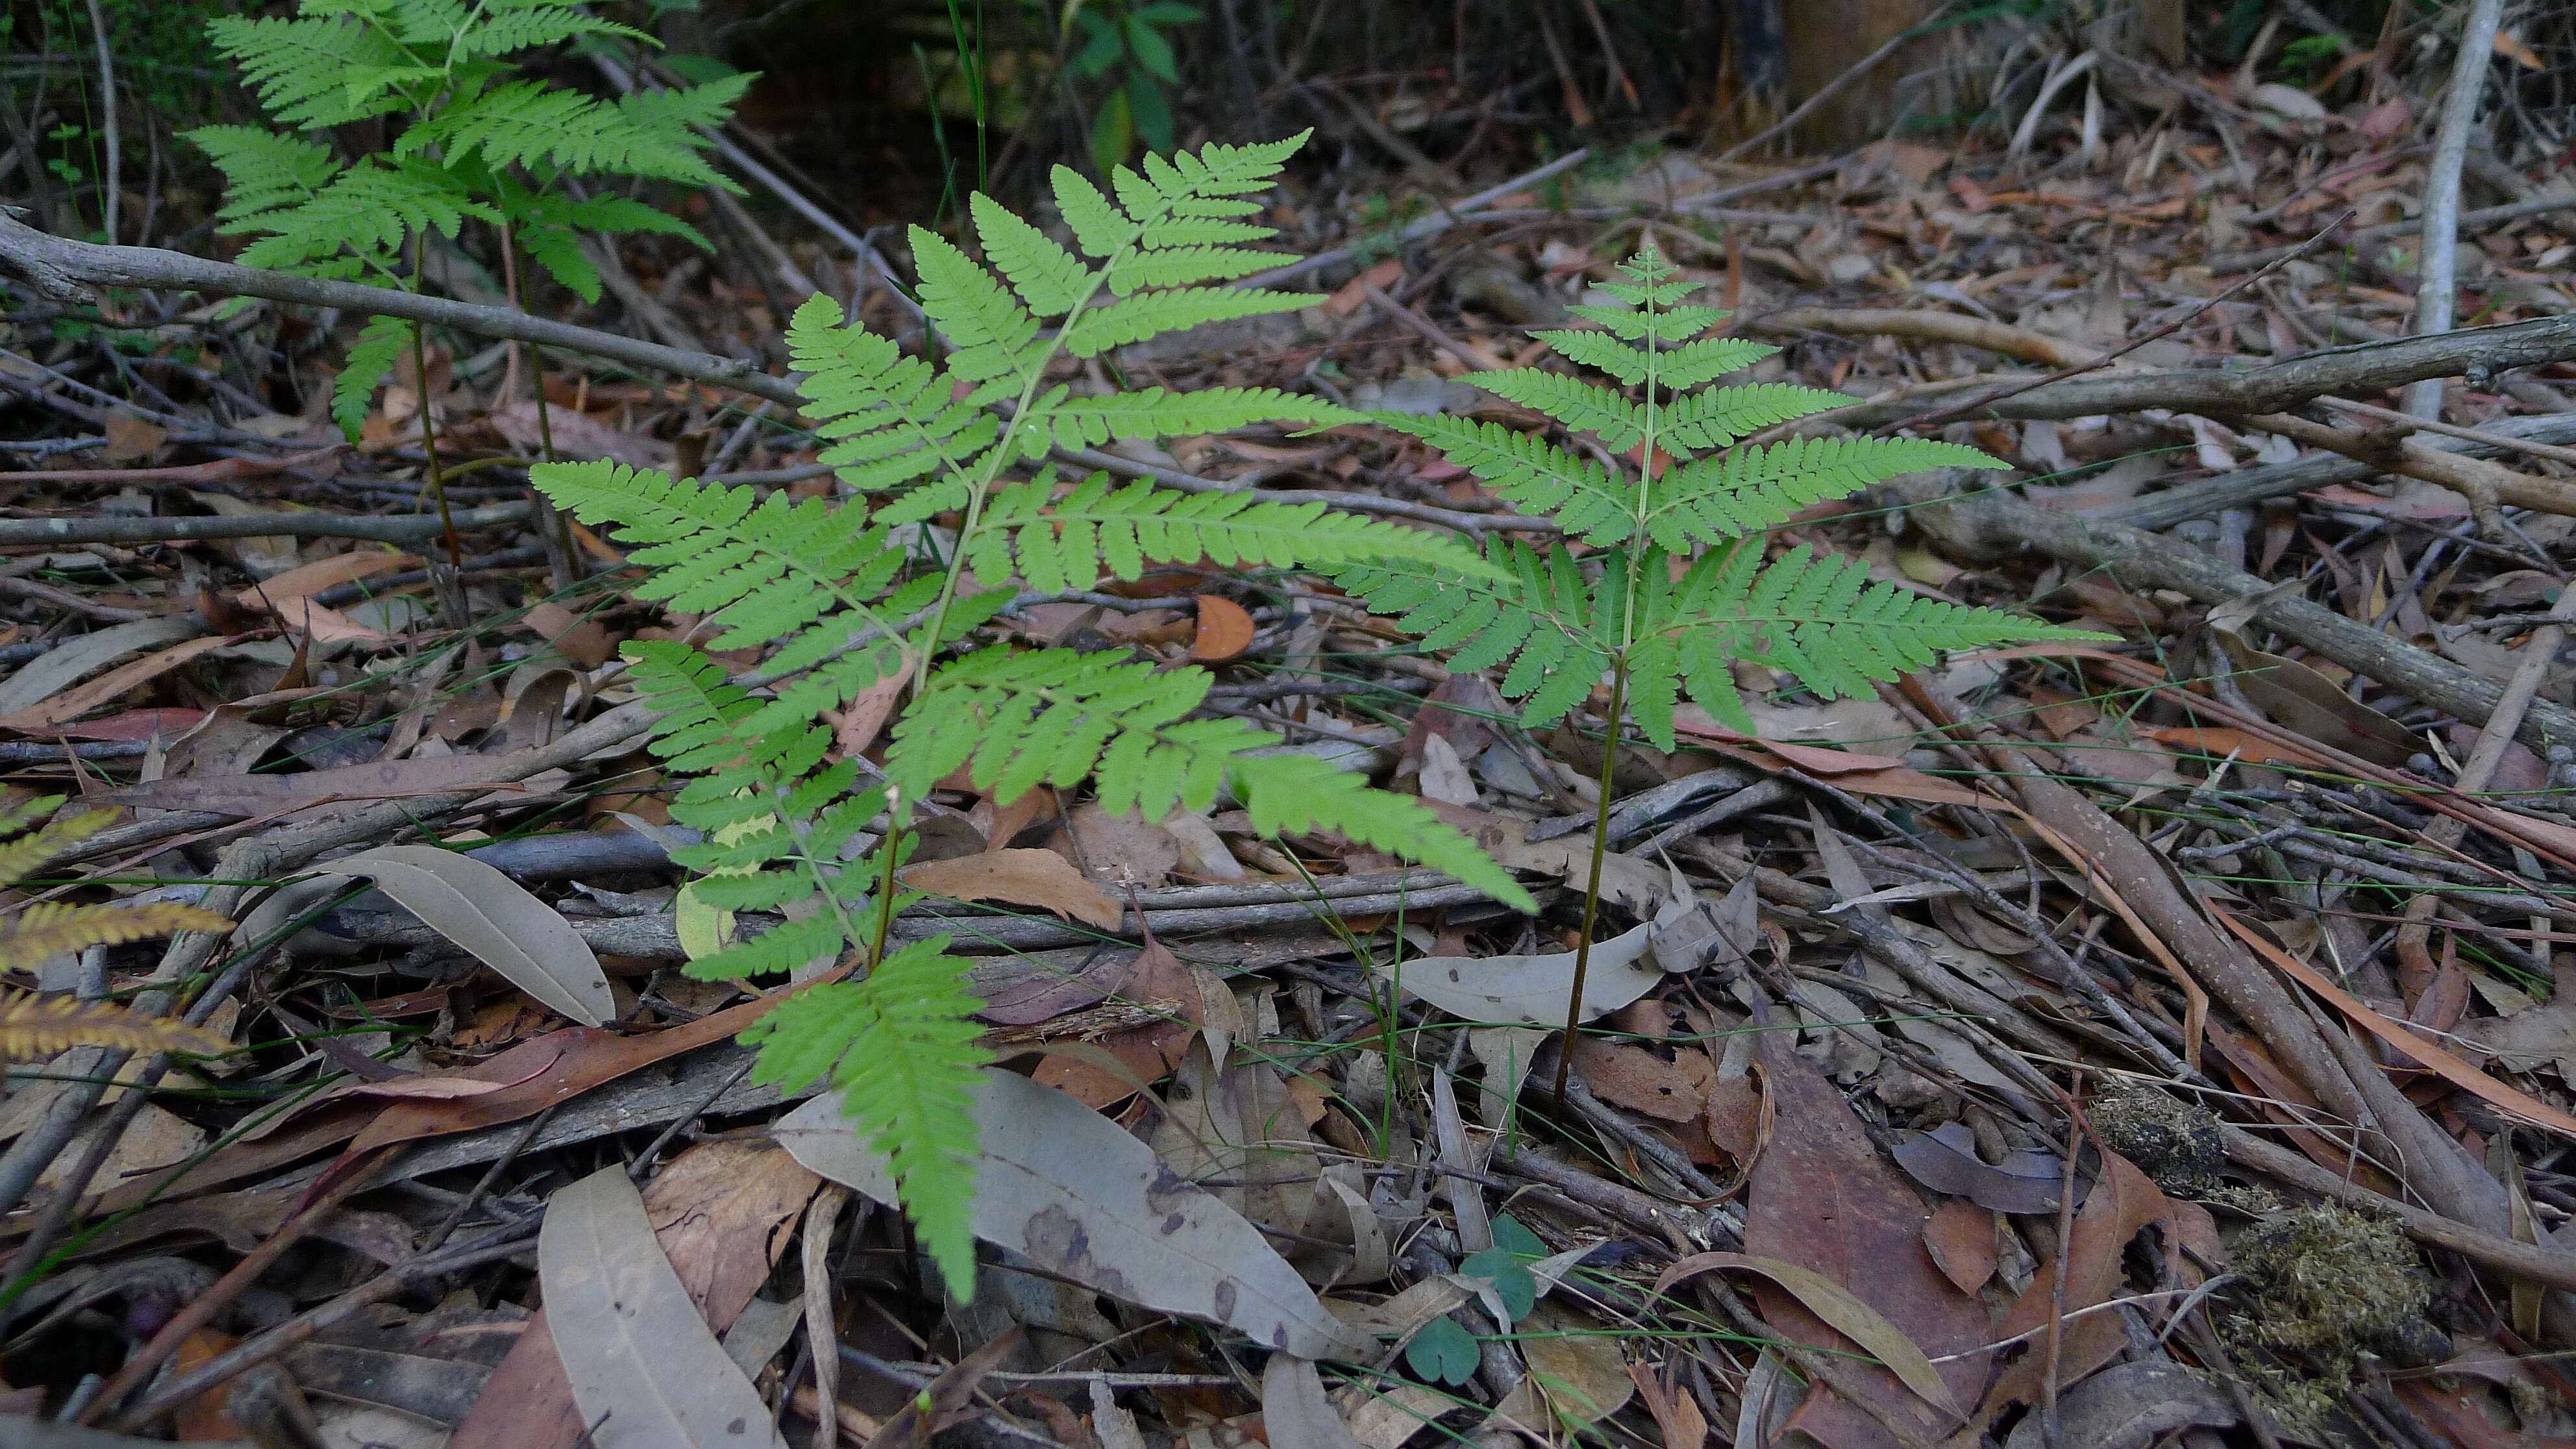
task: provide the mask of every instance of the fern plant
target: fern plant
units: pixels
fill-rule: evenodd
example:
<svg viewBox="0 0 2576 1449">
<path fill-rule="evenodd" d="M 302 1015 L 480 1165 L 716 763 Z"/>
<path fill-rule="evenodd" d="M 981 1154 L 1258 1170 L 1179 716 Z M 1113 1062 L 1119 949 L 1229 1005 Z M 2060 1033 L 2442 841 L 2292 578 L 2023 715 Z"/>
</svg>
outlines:
<svg viewBox="0 0 2576 1449">
<path fill-rule="evenodd" d="M 721 124 L 752 78 L 741 74 L 678 90 L 639 91 L 611 101 L 521 77 L 515 59 L 569 41 L 654 40 L 636 29 L 591 15 L 575 0 L 301 0 L 293 17 L 217 17 L 207 25 L 214 48 L 241 67 L 270 118 L 290 130 L 219 124 L 183 133 L 212 159 L 228 181 L 219 230 L 255 238 L 238 258 L 243 265 L 403 287 L 417 285 L 417 251 L 407 264 L 404 252 L 431 231 L 453 240 L 469 219 L 502 228 L 509 242 L 586 302 L 599 299 L 601 278 L 580 247 L 581 233 L 660 232 L 711 246 L 693 226 L 642 202 L 608 192 L 575 199 L 562 185 L 575 178 L 645 179 L 738 189 L 706 163 L 700 128 Z M 376 316 L 363 330 L 334 386 L 333 415 L 354 441 L 376 388 L 416 340 L 412 323 Z M 386 151 L 343 163 L 319 132 L 378 117 L 408 122 Z"/>
<path fill-rule="evenodd" d="M 142 1051 L 184 1050 L 212 1054 L 230 1049 L 221 1036 L 181 1023 L 137 1014 L 111 1002 L 89 1002 L 0 988 L 0 1061 L 33 1059 L 83 1045 Z M 48 958 L 94 946 L 121 944 L 187 930 L 222 933 L 232 928 L 226 917 L 188 904 L 161 902 L 130 905 L 34 904 L 16 908 L 0 920 L 0 974 L 31 971 Z M 114 822 L 117 812 L 105 809 L 57 820 L 30 834 L 25 828 L 63 803 L 60 797 L 44 797 L 0 810 L 0 885 L 14 887 L 82 840 Z"/>
<path fill-rule="evenodd" d="M 1661 750 L 1676 747 L 1676 705 L 1685 696 L 1737 731 L 1756 732 L 1731 670 L 1739 661 L 1780 669 L 1821 698 L 1855 695 L 1951 651 L 2019 641 L 2105 638 L 1869 582 L 1863 561 L 1796 548 L 1770 561 L 1761 534 L 1809 506 L 1903 474 L 1940 467 L 2003 468 L 2008 466 L 1969 447 L 1929 439 L 1809 438 L 1727 451 L 1751 432 L 1849 403 L 1840 393 L 1779 384 L 1713 385 L 1779 349 L 1707 332 L 1727 314 L 1685 302 L 1695 289 L 1648 245 L 1603 290 L 1622 305 L 1572 308 L 1597 327 L 1536 333 L 1561 357 L 1611 377 L 1618 387 L 1532 367 L 1480 375 L 1478 385 L 1636 460 L 1634 473 L 1540 437 L 1462 418 L 1379 415 L 1375 421 L 1421 438 L 1524 511 L 1555 514 L 1570 541 L 1541 548 L 1512 540 L 1489 543 L 1483 570 L 1358 567 L 1339 572 L 1342 585 L 1469 671 L 1507 665 L 1499 685 L 1532 727 L 1553 724 L 1587 702 L 1606 677 L 1610 738 L 1603 754 L 1596 830 L 1566 1033 L 1574 1033 L 1597 915 L 1618 734 L 1631 721 Z M 1556 1091 L 1564 1091 L 1570 1051 L 1560 1055 Z"/>
<path fill-rule="evenodd" d="M 581 521 L 613 525 L 648 574 L 638 592 L 713 619 L 712 650 L 768 649 L 760 692 L 736 684 L 701 650 L 671 641 L 627 645 L 635 680 L 659 714 L 652 746 L 682 784 L 669 811 L 706 838 L 677 857 L 710 907 L 783 913 L 786 924 L 691 962 L 692 976 L 737 980 L 839 959 L 865 971 L 788 996 L 745 1035 L 762 1046 L 756 1077 L 794 1088 L 827 1079 L 863 1137 L 890 1162 L 902 1201 L 955 1294 L 970 1292 L 976 1048 L 975 1001 L 946 935 L 889 950 L 893 915 L 913 899 L 898 880 L 915 808 L 959 778 L 1003 804 L 1033 788 L 1092 785 L 1103 808 L 1152 820 L 1231 796 L 1264 832 L 1330 832 L 1446 871 L 1526 910 L 1532 899 L 1511 877 L 1414 798 L 1379 791 L 1237 719 L 1198 717 L 1213 679 L 1207 672 L 1058 649 L 1011 650 L 980 632 L 1022 593 L 1082 590 L 1160 562 L 1336 570 L 1366 565 L 1501 582 L 1491 564 L 1446 537 L 1285 501 L 1062 477 L 1047 459 L 1055 450 L 1277 423 L 1319 428 L 1359 418 L 1325 401 L 1256 387 L 1083 396 L 1050 379 L 1050 364 L 1203 322 L 1299 308 L 1308 297 L 1210 286 L 1275 264 L 1255 203 L 1303 139 L 1206 149 L 1111 171 L 1113 197 L 1061 166 L 1052 187 L 1075 244 L 1069 249 L 980 193 L 969 204 L 986 262 L 920 227 L 910 233 L 922 307 L 948 348 L 933 362 L 852 324 L 822 295 L 797 309 L 788 338 L 809 405 L 852 501 L 796 501 L 601 463 L 538 466 L 533 481 Z M 824 717 L 878 686 L 905 692 L 879 767 L 836 753 Z"/>
</svg>

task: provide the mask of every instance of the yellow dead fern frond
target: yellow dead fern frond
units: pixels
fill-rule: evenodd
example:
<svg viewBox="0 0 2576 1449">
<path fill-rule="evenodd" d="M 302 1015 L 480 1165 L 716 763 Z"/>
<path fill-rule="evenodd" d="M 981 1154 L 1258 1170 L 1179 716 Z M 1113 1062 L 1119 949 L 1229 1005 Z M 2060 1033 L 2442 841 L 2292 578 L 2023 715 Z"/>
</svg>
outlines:
<svg viewBox="0 0 2576 1449">
<path fill-rule="evenodd" d="M 28 970 L 47 958 L 95 945 L 113 945 L 191 930 L 218 933 L 229 930 L 232 923 L 223 916 L 189 905 L 160 902 L 127 906 L 40 904 L 25 908 L 0 925 L 0 970 Z"/>
<path fill-rule="evenodd" d="M 99 832 L 116 819 L 115 810 L 97 810 L 55 821 L 33 834 L 0 843 L 0 884 L 18 883 L 79 842 Z M 13 836 L 60 803 L 61 796 L 36 798 L 14 808 L 0 809 L 0 837 Z"/>
<path fill-rule="evenodd" d="M 38 1058 L 83 1045 L 151 1052 L 180 1050 L 214 1055 L 231 1049 L 227 1039 L 199 1028 L 140 1015 L 120 1005 L 0 989 L 0 1061 Z M 189 930 L 216 933 L 230 931 L 232 923 L 220 914 L 181 903 L 155 902 L 128 906 L 47 902 L 28 906 L 0 918 L 0 972 L 31 970 L 50 958 L 94 946 L 119 944 Z M 95 811 L 59 820 L 19 839 L 0 841 L 0 885 L 14 884 L 114 820 L 115 811 Z M 0 837 L 15 835 L 62 803 L 59 797 L 46 797 L 0 808 Z"/>
<path fill-rule="evenodd" d="M 231 1042 L 216 1033 L 171 1020 L 143 1016 L 110 1001 L 84 1002 L 68 997 L 42 997 L 26 992 L 0 991 L 0 1061 L 43 1058 L 76 1046 L 93 1046 L 147 1053 L 177 1051 L 214 1055 L 230 1051 Z"/>
</svg>

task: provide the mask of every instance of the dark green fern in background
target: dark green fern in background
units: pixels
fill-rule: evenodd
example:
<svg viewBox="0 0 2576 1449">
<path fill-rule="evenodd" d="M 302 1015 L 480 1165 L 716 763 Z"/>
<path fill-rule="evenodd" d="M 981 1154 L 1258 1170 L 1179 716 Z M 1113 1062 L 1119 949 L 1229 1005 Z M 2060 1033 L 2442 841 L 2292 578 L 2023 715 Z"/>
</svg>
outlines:
<svg viewBox="0 0 2576 1449">
<path fill-rule="evenodd" d="M 710 247 L 695 227 L 644 202 L 606 191 L 576 198 L 566 184 L 583 179 L 641 179 L 740 190 L 707 164 L 699 128 L 721 125 L 753 77 L 736 75 L 676 90 L 642 90 L 611 100 L 522 77 L 520 62 L 566 42 L 655 42 L 640 30 L 590 15 L 574 0 L 300 0 L 295 17 L 218 17 L 207 24 L 215 50 L 240 66 L 277 128 L 210 125 L 184 133 L 224 172 L 228 191 L 218 219 L 223 233 L 254 238 L 238 258 L 242 265 L 408 288 L 418 284 L 418 246 L 428 232 L 453 240 L 469 220 L 505 229 L 511 245 L 587 302 L 600 297 L 600 276 L 580 248 L 583 233 L 665 232 Z M 411 323 L 378 316 L 364 329 L 334 387 L 333 415 L 354 439 L 374 391 L 413 342 Z M 326 135 L 333 128 L 376 118 L 402 122 L 387 150 L 343 161 Z"/>
</svg>

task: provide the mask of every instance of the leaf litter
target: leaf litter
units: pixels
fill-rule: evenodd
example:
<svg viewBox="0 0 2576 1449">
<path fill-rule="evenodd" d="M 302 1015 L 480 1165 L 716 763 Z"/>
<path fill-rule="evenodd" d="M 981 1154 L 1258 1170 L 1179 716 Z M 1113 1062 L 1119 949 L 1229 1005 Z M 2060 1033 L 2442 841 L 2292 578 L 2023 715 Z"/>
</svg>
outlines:
<svg viewBox="0 0 2576 1449">
<path fill-rule="evenodd" d="M 1788 523 L 1913 589 L 2120 633 L 2113 649 L 1963 661 L 1879 698 L 1760 698 L 1758 740 L 1682 711 L 1676 753 L 1624 747 L 1578 1042 L 1564 1043 L 1598 734 L 1530 735 L 1483 676 L 1433 669 L 1313 582 L 1201 566 L 1027 609 L 1069 643 L 1214 669 L 1217 708 L 1362 754 L 1556 899 L 1526 924 L 1335 839 L 1263 843 L 1234 812 L 1135 821 L 1048 791 L 1006 803 L 948 791 L 901 932 L 969 924 L 997 1052 L 980 1231 L 994 1276 L 1052 1285 L 960 1306 L 927 1292 L 898 1218 L 858 1203 L 798 1233 L 821 1179 L 887 1200 L 831 1100 L 783 1101 L 730 1041 L 771 999 L 681 974 L 689 937 L 779 924 L 687 904 L 657 765 L 620 737 L 558 755 L 554 742 L 633 703 L 615 645 L 704 633 L 710 621 L 633 601 L 608 544 L 506 523 L 465 540 L 460 619 L 436 598 L 445 540 L 311 536 L 5 547 L 4 801 L 76 793 L 126 812 L 92 852 L 8 900 L 202 899 L 221 846 L 416 803 L 403 840 L 345 841 L 235 931 L 219 1030 L 232 1057 L 127 1071 L 93 1106 L 60 1090 L 101 1067 L 78 1052 L 32 1064 L 0 1114 L 0 1183 L 43 1149 L 0 1229 L 54 1260 L 10 1289 L 0 1414 L 70 1404 L 81 1363 L 148 1343 L 184 1290 L 117 1269 L 184 1252 L 190 1296 L 315 1210 L 288 1261 L 258 1263 L 171 1363 L 230 1385 L 148 1389 L 91 1415 L 267 1437 L 301 1395 L 329 1440 L 542 1448 L 805 1438 L 824 1409 L 848 1438 L 1389 1449 L 1521 1432 L 1692 1448 L 1790 1430 L 1822 1444 L 2108 1442 L 2567 1438 L 2565 1181 L 2576 1053 L 2559 938 L 2574 924 L 2565 661 L 2541 658 L 2508 747 L 2444 683 L 2522 674 L 2575 541 L 2562 510 L 2489 503 L 2310 452 L 2241 409 L 2211 419 L 2147 390 L 2168 371 L 2212 377 L 2407 329 L 2418 243 L 2404 234 L 2321 247 L 2235 288 L 2349 204 L 2369 226 L 2417 209 L 2447 63 L 2369 46 L 2298 84 L 2108 52 L 2038 26 L 2045 106 L 2009 101 L 2001 141 L 1871 143 L 1808 167 L 1651 152 L 1587 170 L 1322 277 L 1282 352 L 1172 349 L 1120 361 L 1169 385 L 1314 386 L 1526 430 L 1536 419 L 1472 385 L 1544 309 L 1582 302 L 1644 228 L 1778 353 L 1755 376 L 1849 392 L 1862 431 L 2140 341 L 2079 412 L 1995 404 L 1932 425 L 2020 464 L 2019 495 L 2230 564 L 2226 587 L 2124 573 L 2144 554 L 1982 549 L 1951 508 L 1902 486 Z M 1254 472 L 1490 519 L 1493 493 L 1391 434 L 1180 439 L 1167 463 L 1245 487 Z M 380 450 L 152 498 L 170 516 L 400 518 L 423 498 L 418 459 Z M 2441 418 L 2526 477 L 2564 486 L 2566 417 L 2576 346 L 2519 369 L 2453 368 Z M 664 460 L 719 418 L 713 392 L 562 375 L 549 359 L 554 442 L 581 455 Z M 2564 315 L 2568 213 L 2530 210 L 2461 239 L 2480 324 Z M 513 499 L 537 410 L 444 358 L 452 448 Z M 98 428 L 111 466 L 198 467 L 202 438 L 50 390 L 10 402 L 29 433 Z M 682 324 L 750 356 L 757 264 L 729 254 L 674 293 Z M 120 1001 L 157 988 L 158 945 L 33 964 L 12 987 Z M 778 421 L 727 462 L 803 497 L 829 490 L 811 438 Z M 2573 38 L 2523 14 L 2497 42 L 2498 74 L 2562 87 Z M 129 509 L 79 468 L 26 483 L 18 512 L 66 519 Z M 117 376 L 110 346 L 0 326 L 67 376 Z M 865 763 L 906 678 L 849 702 L 834 748 Z M 232 419 L 240 459 L 306 457 L 293 417 Z M 1319 189 L 1293 199 L 1319 241 L 1375 236 L 1361 210 Z M 1506 1218 L 1532 1234 L 1525 1302 L 1493 1259 Z M 2399 400 L 2365 372 L 2335 374 L 2338 403 Z M 2354 656 L 2338 622 L 2413 648 Z M 1775 213 L 1697 199 L 1760 183 Z M 1748 697 L 1783 681 L 1740 660 Z"/>
</svg>

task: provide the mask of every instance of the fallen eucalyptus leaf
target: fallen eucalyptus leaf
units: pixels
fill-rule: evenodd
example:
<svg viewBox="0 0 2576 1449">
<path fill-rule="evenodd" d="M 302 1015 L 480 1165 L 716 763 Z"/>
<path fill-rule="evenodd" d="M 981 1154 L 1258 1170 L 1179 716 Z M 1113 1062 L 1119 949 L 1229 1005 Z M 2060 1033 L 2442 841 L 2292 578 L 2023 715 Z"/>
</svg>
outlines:
<svg viewBox="0 0 2576 1449">
<path fill-rule="evenodd" d="M 538 1243 L 539 1271 L 549 1330 L 584 1423 L 598 1425 L 591 1437 L 598 1449 L 694 1449 L 698 1446 L 786 1446 L 759 1394 L 728 1357 L 663 1253 L 641 1199 L 620 1164 L 557 1191 L 549 1202 Z"/>
<path fill-rule="evenodd" d="M 383 846 L 325 863 L 324 877 L 372 877 L 377 889 L 546 1006 L 585 1026 L 604 1026 L 616 1013 L 606 978 L 591 948 L 561 915 L 496 868 L 462 854 L 427 846 Z M 271 898 L 242 922 L 242 939 L 256 941 L 276 931 L 313 902 L 313 891 L 284 891 Z"/>
<path fill-rule="evenodd" d="M 1659 1297 L 1677 1281 L 1722 1267 L 1766 1275 L 1796 1297 L 1807 1309 L 1879 1361 L 1924 1400 L 1955 1415 L 1959 1412 L 1947 1386 L 1922 1350 L 1880 1312 L 1839 1284 L 1812 1269 L 1776 1259 L 1733 1253 L 1713 1252 L 1693 1255 L 1675 1262 L 1660 1276 L 1651 1292 Z"/>
<path fill-rule="evenodd" d="M 1225 1323 L 1267 1346 L 1308 1358 L 1362 1356 L 1366 1345 L 1330 1315 L 1301 1277 L 1243 1217 L 1167 1168 L 1146 1146 L 1073 1098 L 1001 1069 L 987 1069 L 975 1105 L 979 1136 L 974 1230 L 978 1236 L 1025 1256 L 1042 1269 L 1143 1307 Z M 897 1201 L 886 1162 L 852 1133 L 836 1093 L 809 1101 L 774 1126 L 773 1133 L 804 1166 L 890 1206 Z"/>
<path fill-rule="evenodd" d="M 1376 968 L 1377 973 L 1409 994 L 1471 1022 L 1562 1028 L 1566 1020 L 1577 952 L 1559 952 L 1474 958 L 1427 957 Z M 1580 1018 L 1588 1021 L 1637 1000 L 1661 980 L 1662 972 L 1644 963 L 1655 927 L 1650 922 L 1592 946 Z"/>
<path fill-rule="evenodd" d="M 1326 1395 L 1316 1366 L 1312 1361 L 1285 1353 L 1272 1354 L 1262 1380 L 1263 1425 L 1270 1449 L 1360 1449 L 1345 1420 Z"/>
</svg>

